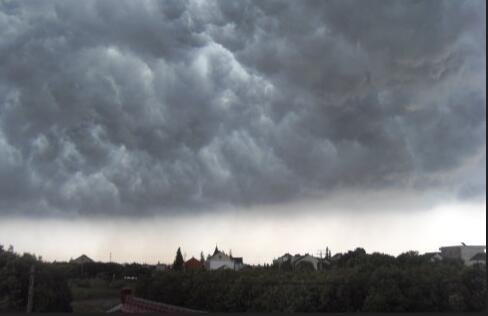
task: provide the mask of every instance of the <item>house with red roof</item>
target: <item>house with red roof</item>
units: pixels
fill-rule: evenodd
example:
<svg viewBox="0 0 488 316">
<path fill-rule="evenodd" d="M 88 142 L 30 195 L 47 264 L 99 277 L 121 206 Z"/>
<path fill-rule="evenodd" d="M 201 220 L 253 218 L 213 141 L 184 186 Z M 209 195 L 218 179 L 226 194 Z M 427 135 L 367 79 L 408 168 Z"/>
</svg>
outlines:
<svg viewBox="0 0 488 316">
<path fill-rule="evenodd" d="M 196 259 L 197 258 L 192 257 L 192 258 L 185 262 L 184 264 L 185 270 L 202 270 L 204 269 L 204 265 L 201 261 Z"/>
</svg>

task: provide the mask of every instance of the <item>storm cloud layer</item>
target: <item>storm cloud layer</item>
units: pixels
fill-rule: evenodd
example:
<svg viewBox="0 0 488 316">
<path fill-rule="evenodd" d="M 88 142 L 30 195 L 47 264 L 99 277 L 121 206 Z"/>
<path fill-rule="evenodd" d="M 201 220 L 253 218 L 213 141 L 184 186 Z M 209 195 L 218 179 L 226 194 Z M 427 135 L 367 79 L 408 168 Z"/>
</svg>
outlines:
<svg viewBox="0 0 488 316">
<path fill-rule="evenodd" d="M 461 199 L 484 199 L 486 183 L 485 1 L 80 1 L 0 1 L 0 214 L 79 214 L 132 215 L 207 210 L 224 205 L 245 206 L 281 203 L 320 197 L 347 190 L 440 190 Z"/>
</svg>

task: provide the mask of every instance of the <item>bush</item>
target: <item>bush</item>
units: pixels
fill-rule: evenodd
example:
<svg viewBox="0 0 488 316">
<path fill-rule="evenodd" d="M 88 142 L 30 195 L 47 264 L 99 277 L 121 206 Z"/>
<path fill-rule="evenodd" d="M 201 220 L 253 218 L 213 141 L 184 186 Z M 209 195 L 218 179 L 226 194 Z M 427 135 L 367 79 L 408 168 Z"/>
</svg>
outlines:
<svg viewBox="0 0 488 316">
<path fill-rule="evenodd" d="M 397 258 L 381 254 L 366 254 L 362 248 L 348 253 L 326 271 L 310 271 L 306 269 L 291 271 L 275 269 L 251 269 L 244 271 L 205 271 L 192 273 L 171 271 L 154 273 L 153 277 L 142 278 L 135 284 L 136 295 L 153 300 L 211 312 L 243 312 L 247 311 L 266 312 L 347 312 L 368 311 L 372 312 L 473 311 L 486 311 L 486 270 L 485 266 L 467 267 L 451 261 L 435 263 L 420 257 L 417 253 L 411 252 Z"/>
<path fill-rule="evenodd" d="M 44 263 L 39 260 L 34 256 L 29 254 L 18 255 L 12 251 L 4 251 L 0 248 L 0 311 L 23 312 L 26 310 L 30 268 L 34 265 L 36 270 L 35 275 L 33 309 L 34 312 L 72 312 L 70 304 L 71 300 L 71 293 L 68 286 L 64 272 L 55 265 Z"/>
</svg>

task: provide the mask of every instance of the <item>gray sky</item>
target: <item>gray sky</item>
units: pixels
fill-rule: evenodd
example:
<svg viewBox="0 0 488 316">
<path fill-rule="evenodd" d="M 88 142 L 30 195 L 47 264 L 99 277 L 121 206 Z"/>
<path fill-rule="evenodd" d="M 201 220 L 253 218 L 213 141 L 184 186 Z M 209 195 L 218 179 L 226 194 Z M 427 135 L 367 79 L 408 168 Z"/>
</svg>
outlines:
<svg viewBox="0 0 488 316">
<path fill-rule="evenodd" d="M 81 233 L 86 220 L 95 226 L 108 220 L 119 223 L 136 219 L 148 223 L 186 218 L 188 224 L 196 218 L 212 223 L 234 213 L 240 226 L 261 216 L 268 218 L 262 229 L 269 233 L 277 229 L 277 220 L 303 220 L 312 213 L 326 223 L 331 215 L 344 221 L 350 215 L 367 222 L 367 218 L 404 218 L 436 222 L 431 214 L 457 209 L 459 221 L 466 220 L 460 238 L 472 222 L 486 217 L 486 72 L 486 22 L 485 1 L 26 1 L 0 0 L 0 228 L 0 237 L 16 245 L 18 226 L 31 224 L 44 225 L 70 221 L 73 230 Z M 230 241 L 210 227 L 206 233 L 211 243 Z M 44 247 L 33 242 L 22 247 L 32 251 Z M 478 239 L 485 240 L 487 230 L 483 223 Z M 355 244 L 375 244 L 366 237 Z M 147 236 L 147 242 L 155 242 L 161 236 Z M 459 209 L 472 209 L 461 217 Z M 314 237 L 302 237 L 304 245 Z M 378 228 L 376 219 L 367 225 Z M 435 232 L 435 225 L 425 230 Z"/>
</svg>

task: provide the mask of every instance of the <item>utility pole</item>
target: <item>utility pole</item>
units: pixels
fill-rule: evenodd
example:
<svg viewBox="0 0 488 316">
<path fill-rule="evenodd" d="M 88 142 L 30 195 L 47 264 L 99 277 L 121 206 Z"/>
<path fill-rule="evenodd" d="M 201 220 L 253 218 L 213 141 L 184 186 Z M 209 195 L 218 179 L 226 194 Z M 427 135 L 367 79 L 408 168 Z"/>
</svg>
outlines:
<svg viewBox="0 0 488 316">
<path fill-rule="evenodd" d="M 29 282 L 28 295 L 26 312 L 31 314 L 33 305 L 34 287 L 34 281 L 35 271 L 35 267 L 33 264 L 30 269 L 30 275 Z"/>
</svg>

